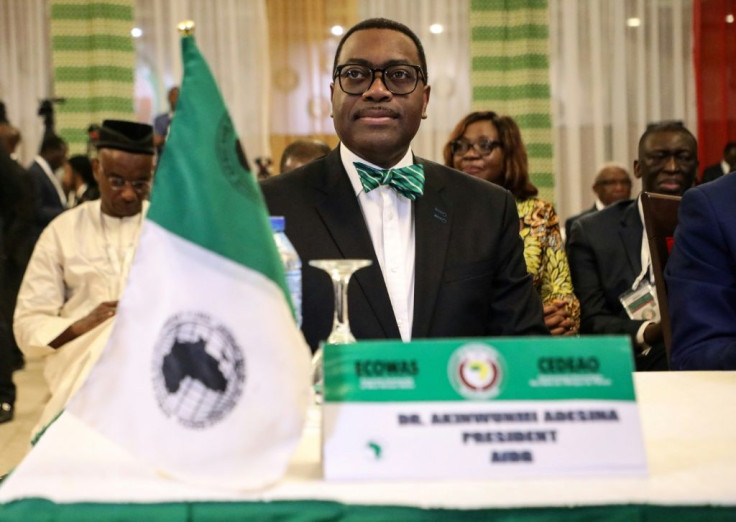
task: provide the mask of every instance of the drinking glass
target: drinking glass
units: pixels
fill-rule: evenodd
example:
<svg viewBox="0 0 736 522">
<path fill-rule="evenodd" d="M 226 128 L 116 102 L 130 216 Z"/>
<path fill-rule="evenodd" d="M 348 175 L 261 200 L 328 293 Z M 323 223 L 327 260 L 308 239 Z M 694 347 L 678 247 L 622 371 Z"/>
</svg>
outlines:
<svg viewBox="0 0 736 522">
<path fill-rule="evenodd" d="M 345 344 L 354 343 L 356 340 L 350 330 L 348 311 L 348 302 L 347 297 L 348 285 L 354 272 L 372 264 L 372 260 L 360 259 L 325 259 L 309 261 L 309 265 L 324 270 L 329 274 L 333 284 L 335 305 L 334 312 L 333 327 L 331 333 L 323 344 Z M 324 376 L 322 361 L 322 348 L 320 347 L 315 353 L 312 360 L 313 384 L 315 393 L 315 402 L 322 403 Z"/>
</svg>

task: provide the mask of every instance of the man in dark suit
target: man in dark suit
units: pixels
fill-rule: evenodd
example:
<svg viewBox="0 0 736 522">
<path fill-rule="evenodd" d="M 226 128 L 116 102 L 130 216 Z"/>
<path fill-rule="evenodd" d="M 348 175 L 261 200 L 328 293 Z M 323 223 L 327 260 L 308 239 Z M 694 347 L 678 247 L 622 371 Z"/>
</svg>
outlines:
<svg viewBox="0 0 736 522">
<path fill-rule="evenodd" d="M 673 370 L 736 370 L 736 208 L 733 203 L 736 192 L 736 176 L 728 175 L 687 192 L 680 203 L 678 224 L 673 250 L 665 269 L 672 330 L 671 363 Z"/>
<path fill-rule="evenodd" d="M 292 142 L 285 148 L 282 154 L 280 162 L 280 173 L 282 174 L 291 171 L 314 160 L 325 156 L 330 152 L 330 148 L 328 144 L 318 139 L 300 139 Z"/>
<path fill-rule="evenodd" d="M 35 217 L 38 236 L 48 223 L 66 209 L 66 198 L 61 182 L 54 172 L 65 164 L 68 151 L 66 142 L 57 135 L 51 134 L 43 138 L 39 154 L 27 170 L 33 182 L 35 193 Z"/>
<path fill-rule="evenodd" d="M 569 240 L 569 236 L 573 225 L 579 218 L 602 209 L 614 203 L 631 197 L 631 188 L 632 182 L 629 174 L 623 166 L 616 163 L 606 163 L 598 172 L 594 181 L 593 190 L 596 195 L 596 199 L 592 207 L 567 219 L 565 223 L 566 241 L 566 247 Z"/>
<path fill-rule="evenodd" d="M 18 290 L 35 241 L 33 233 L 33 187 L 27 173 L 12 157 L 20 139 L 20 132 L 0 114 L 0 424 L 13 419 L 16 392 L 12 377 L 13 371 L 23 365 L 23 358 L 16 344 L 12 331 L 12 319 Z"/>
<path fill-rule="evenodd" d="M 711 165 L 704 169 L 701 180 L 701 184 L 714 180 L 726 174 L 736 170 L 736 142 L 731 141 L 724 146 L 723 158 L 720 163 Z"/>
<path fill-rule="evenodd" d="M 526 272 L 515 202 L 509 193 L 493 185 L 412 155 L 410 144 L 425 114 L 430 92 L 424 53 L 418 37 L 404 25 L 385 19 L 370 19 L 352 27 L 341 40 L 335 56 L 332 91 L 332 114 L 341 144 L 328 155 L 292 172 L 265 181 L 262 186 L 271 214 L 286 216 L 286 232 L 303 262 L 303 332 L 313 351 L 328 335 L 332 327 L 333 293 L 327 274 L 308 265 L 309 260 L 324 258 L 369 258 L 374 264 L 355 273 L 348 297 L 351 330 L 357 339 L 384 338 L 470 337 L 546 333 L 540 301 Z"/>
<path fill-rule="evenodd" d="M 170 110 L 156 116 L 153 123 L 154 133 L 154 143 L 157 149 L 157 153 L 160 161 L 160 157 L 163 152 L 163 150 L 171 122 L 175 112 L 180 90 L 178 86 L 175 86 L 170 88 L 167 94 Z"/>
<path fill-rule="evenodd" d="M 632 200 L 619 202 L 594 214 L 582 218 L 573 225 L 568 248 L 568 256 L 574 288 L 581 304 L 581 333 L 596 334 L 628 334 L 632 339 L 637 370 L 667 370 L 667 363 L 660 322 L 640 318 L 630 318 L 620 300 L 621 296 L 636 287 L 649 283 L 654 288 L 648 246 L 644 233 L 639 198 Z M 637 178 L 641 178 L 644 191 L 681 196 L 693 184 L 697 171 L 697 144 L 693 135 L 679 123 L 663 123 L 649 126 L 639 141 L 638 158 L 634 163 L 634 171 Z"/>
<path fill-rule="evenodd" d="M 0 122 L 0 424 L 13 419 L 16 390 L 12 378 L 13 371 L 18 365 L 18 354 L 12 332 L 12 316 L 17 292 L 32 246 L 27 244 L 32 222 L 32 192 L 26 172 L 9 156 L 15 146 L 7 136 L 15 136 L 17 132 L 8 122 Z"/>
</svg>

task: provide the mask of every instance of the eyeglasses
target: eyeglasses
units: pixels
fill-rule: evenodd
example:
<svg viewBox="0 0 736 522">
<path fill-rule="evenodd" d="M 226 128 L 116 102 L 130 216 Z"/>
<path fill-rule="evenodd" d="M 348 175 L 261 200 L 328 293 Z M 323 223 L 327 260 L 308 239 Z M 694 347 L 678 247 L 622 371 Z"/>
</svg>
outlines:
<svg viewBox="0 0 736 522">
<path fill-rule="evenodd" d="M 341 89 L 347 94 L 354 95 L 361 95 L 370 89 L 375 80 L 376 73 L 381 71 L 383 84 L 392 93 L 398 95 L 405 95 L 414 92 L 420 79 L 424 80 L 424 74 L 420 66 L 414 65 L 393 65 L 383 68 L 371 68 L 366 66 L 354 64 L 345 64 L 336 67 L 333 79 L 337 78 Z"/>
<path fill-rule="evenodd" d="M 135 180 L 131 181 L 116 175 L 105 176 L 112 189 L 116 191 L 120 191 L 123 190 L 126 184 L 130 184 L 131 188 L 138 194 L 146 194 L 150 189 L 151 185 L 151 181 L 141 180 Z"/>
<path fill-rule="evenodd" d="M 488 156 L 497 148 L 501 148 L 503 144 L 499 141 L 495 140 L 480 140 L 474 143 L 470 143 L 469 141 L 462 139 L 451 142 L 450 147 L 453 155 L 464 155 L 472 148 L 482 156 Z"/>
</svg>

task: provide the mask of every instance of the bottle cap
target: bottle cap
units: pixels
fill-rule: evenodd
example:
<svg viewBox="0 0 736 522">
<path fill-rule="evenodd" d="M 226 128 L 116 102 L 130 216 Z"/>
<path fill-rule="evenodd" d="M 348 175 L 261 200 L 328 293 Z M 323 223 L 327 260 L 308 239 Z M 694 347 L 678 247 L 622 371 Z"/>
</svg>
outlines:
<svg viewBox="0 0 736 522">
<path fill-rule="evenodd" d="M 285 229 L 285 220 L 284 216 L 271 216 L 269 217 L 271 227 L 274 232 L 283 232 Z"/>
</svg>

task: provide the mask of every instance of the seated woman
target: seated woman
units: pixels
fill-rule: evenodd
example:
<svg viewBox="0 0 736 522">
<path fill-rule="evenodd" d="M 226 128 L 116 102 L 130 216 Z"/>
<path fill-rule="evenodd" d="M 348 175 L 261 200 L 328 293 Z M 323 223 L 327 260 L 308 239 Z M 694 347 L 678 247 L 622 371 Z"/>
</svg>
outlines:
<svg viewBox="0 0 736 522">
<path fill-rule="evenodd" d="M 67 194 L 69 208 L 76 206 L 84 202 L 99 199 L 100 195 L 97 182 L 94 177 L 92 164 L 88 157 L 83 155 L 75 155 L 70 158 L 66 164 L 62 184 Z"/>
<path fill-rule="evenodd" d="M 488 111 L 470 113 L 457 124 L 443 150 L 444 161 L 446 165 L 499 185 L 510 191 L 516 199 L 520 222 L 520 234 L 524 243 L 524 255 L 528 271 L 533 277 L 534 284 L 543 301 L 546 325 L 553 335 L 571 335 L 577 333 L 580 325 L 580 308 L 578 300 L 573 292 L 569 268 L 560 231 L 559 219 L 552 205 L 536 197 L 538 190 L 529 179 L 527 154 L 518 125 L 512 118 Z"/>
</svg>

